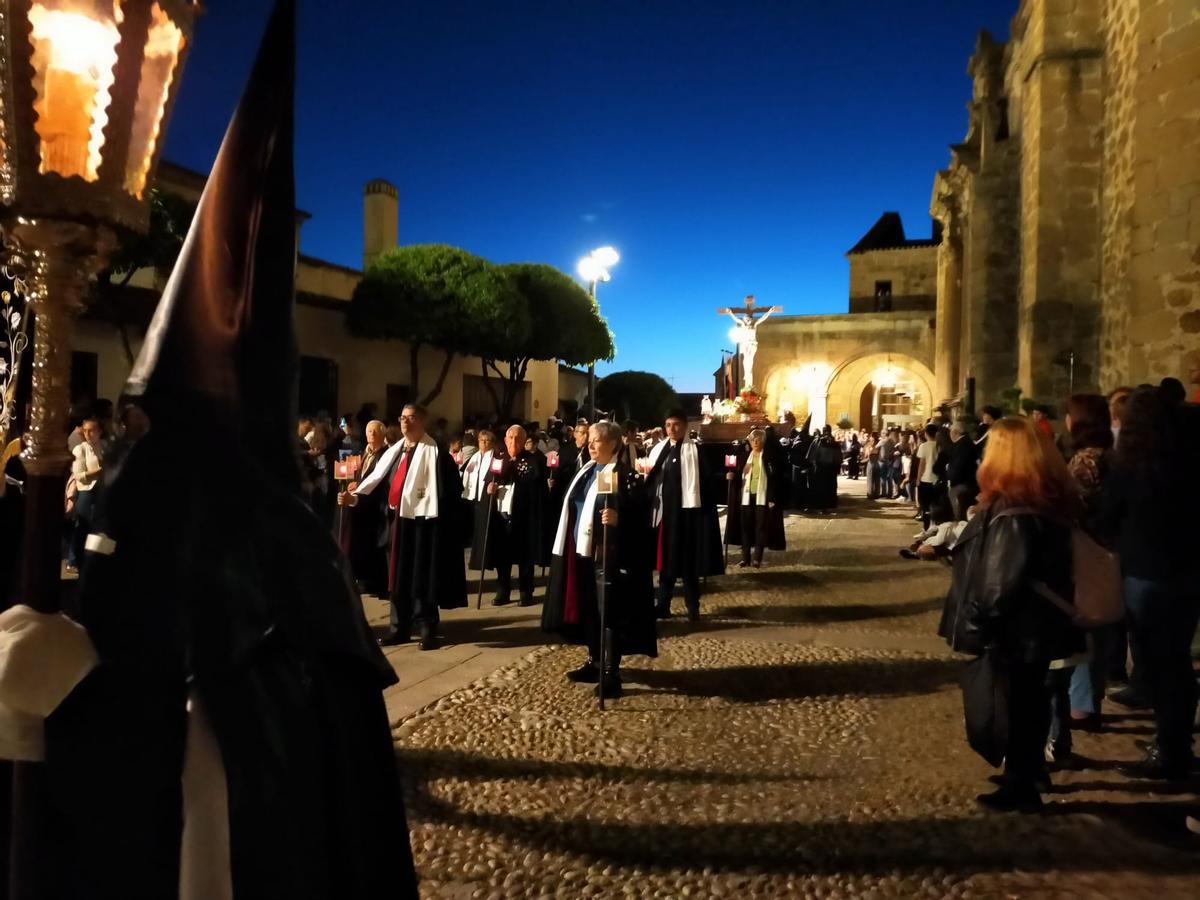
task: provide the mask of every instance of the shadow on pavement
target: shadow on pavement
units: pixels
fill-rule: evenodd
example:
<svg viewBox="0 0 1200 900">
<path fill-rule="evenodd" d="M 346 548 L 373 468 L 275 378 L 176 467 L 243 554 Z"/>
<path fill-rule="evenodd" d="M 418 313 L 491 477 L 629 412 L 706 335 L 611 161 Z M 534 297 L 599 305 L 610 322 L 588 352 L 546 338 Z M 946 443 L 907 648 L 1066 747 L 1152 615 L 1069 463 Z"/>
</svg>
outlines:
<svg viewBox="0 0 1200 900">
<path fill-rule="evenodd" d="M 786 665 L 733 667 L 677 671 L 626 667 L 626 680 L 649 688 L 650 692 L 673 693 L 696 697 L 720 697 L 733 702 L 752 703 L 835 695 L 890 696 L 934 693 L 948 685 L 958 683 L 962 666 L 955 660 L 926 659 L 882 659 L 839 662 L 814 662 Z M 629 694 L 642 693 L 631 688 Z"/>
<path fill-rule="evenodd" d="M 756 622 L 769 622 L 781 624 L 824 624 L 898 618 L 922 614 L 943 609 L 944 598 L 934 597 L 916 603 L 892 604 L 848 604 L 821 606 L 787 606 L 741 607 L 732 606 L 721 610 L 722 615 L 750 620 Z"/>
<path fill-rule="evenodd" d="M 1158 874 L 1200 873 L 1200 858 L 1158 852 L 1148 857 L 1144 842 L 1121 843 L 1101 839 L 1103 824 L 1080 824 L 1071 831 L 1069 840 L 1049 834 L 1046 819 L 1026 824 L 1007 820 L 1031 833 L 1025 842 L 995 841 L 995 820 L 984 817 L 945 819 L 916 818 L 866 822 L 830 821 L 782 821 L 743 823 L 637 823 L 597 821 L 593 818 L 532 817 L 484 812 L 468 812 L 424 793 L 415 797 L 412 810 L 418 818 L 478 829 L 542 850 L 565 852 L 624 866 L 689 867 L 704 864 L 717 870 L 744 871 L 749 864 L 761 871 L 879 873 L 944 867 L 956 872 L 1146 871 Z M 1139 804 L 1128 810 L 1121 804 L 1065 804 L 1054 805 L 1053 811 L 1063 814 L 1080 813 L 1160 818 L 1150 825 L 1161 835 L 1161 817 L 1168 814 L 1181 822 L 1186 808 L 1181 804 Z"/>
<path fill-rule="evenodd" d="M 397 760 L 405 772 L 417 776 L 422 783 L 442 776 L 474 780 L 503 779 L 560 779 L 589 778 L 601 783 L 609 782 L 682 783 L 739 785 L 760 782 L 809 782 L 817 780 L 817 776 L 756 771 L 736 772 L 720 772 L 688 769 L 654 768 L 575 761 L 553 761 L 541 759 L 498 758 L 460 751 L 435 749 L 397 749 Z"/>
</svg>

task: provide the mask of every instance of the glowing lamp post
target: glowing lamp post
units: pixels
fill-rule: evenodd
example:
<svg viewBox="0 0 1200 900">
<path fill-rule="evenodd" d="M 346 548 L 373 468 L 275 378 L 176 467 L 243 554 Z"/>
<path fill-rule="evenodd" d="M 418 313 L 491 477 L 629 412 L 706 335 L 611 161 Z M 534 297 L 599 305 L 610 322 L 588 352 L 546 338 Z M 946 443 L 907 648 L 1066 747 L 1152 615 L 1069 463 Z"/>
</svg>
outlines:
<svg viewBox="0 0 1200 900">
<path fill-rule="evenodd" d="M 31 416 L 22 457 L 27 471 L 27 510 L 22 601 L 47 612 L 57 608 L 63 487 L 70 460 L 66 444 L 73 317 L 84 305 L 87 284 L 104 265 L 116 241 L 117 227 L 144 233 L 148 223 L 148 188 L 156 168 L 166 127 L 190 44 L 197 4 L 191 0 L 10 0 L 0 10 L 0 215 L 5 261 L 26 279 L 30 311 L 35 315 Z"/>
<path fill-rule="evenodd" d="M 611 280 L 610 270 L 621 260 L 618 253 L 612 246 L 605 246 L 592 251 L 588 256 L 581 259 L 577 265 L 577 272 L 584 281 L 588 283 L 591 297 L 595 301 L 598 282 L 607 282 Z M 594 418 L 595 408 L 595 363 L 591 362 L 588 368 L 588 382 L 587 405 L 590 417 Z"/>
</svg>

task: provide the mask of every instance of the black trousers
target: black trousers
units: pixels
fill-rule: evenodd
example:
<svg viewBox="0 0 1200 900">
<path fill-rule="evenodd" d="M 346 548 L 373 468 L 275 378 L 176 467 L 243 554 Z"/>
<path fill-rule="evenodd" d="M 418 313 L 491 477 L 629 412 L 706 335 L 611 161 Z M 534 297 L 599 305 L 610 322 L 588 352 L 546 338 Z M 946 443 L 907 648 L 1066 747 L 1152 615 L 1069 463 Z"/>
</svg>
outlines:
<svg viewBox="0 0 1200 900">
<path fill-rule="evenodd" d="M 531 599 L 534 591 L 534 565 L 530 563 L 518 563 L 518 588 L 522 599 Z M 497 595 L 502 599 L 508 599 L 511 593 L 512 571 L 512 565 L 509 561 L 498 562 L 497 569 Z"/>
<path fill-rule="evenodd" d="M 1013 788 L 1032 790 L 1035 780 L 1045 772 L 1045 746 L 1050 723 L 1050 701 L 1047 685 L 1049 661 L 1044 660 L 1035 662 L 1013 662 L 1008 664 L 1010 725 L 1008 747 L 1005 762 L 1005 771 Z"/>
<path fill-rule="evenodd" d="M 934 483 L 919 482 L 917 486 L 917 492 L 916 496 L 923 527 L 929 529 L 931 522 L 931 510 L 934 494 L 935 487 Z"/>
<path fill-rule="evenodd" d="M 410 591 L 394 590 L 391 595 L 390 624 L 392 632 L 410 636 L 415 625 L 421 631 L 436 632 L 440 619 L 440 613 L 436 602 L 429 598 L 427 593 L 424 597 L 415 597 Z"/>
<path fill-rule="evenodd" d="M 754 562 L 761 563 L 764 554 L 766 533 L 766 517 L 767 505 L 758 503 L 756 494 L 751 494 L 748 503 L 743 504 L 741 510 L 742 544 L 742 563 L 750 564 L 752 547 L 754 552 Z"/>
<path fill-rule="evenodd" d="M 701 593 L 699 576 L 693 575 L 683 575 L 679 580 L 683 580 L 683 590 L 686 607 L 690 611 L 698 611 Z M 657 607 L 661 611 L 669 610 L 671 601 L 678 576 L 660 573 Z"/>
</svg>

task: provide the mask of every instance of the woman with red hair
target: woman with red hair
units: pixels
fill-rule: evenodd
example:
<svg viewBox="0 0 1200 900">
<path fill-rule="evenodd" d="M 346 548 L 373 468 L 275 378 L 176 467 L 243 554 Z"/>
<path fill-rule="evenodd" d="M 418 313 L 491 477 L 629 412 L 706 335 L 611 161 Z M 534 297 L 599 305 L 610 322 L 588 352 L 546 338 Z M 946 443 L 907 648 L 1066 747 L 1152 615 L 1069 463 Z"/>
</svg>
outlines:
<svg viewBox="0 0 1200 900">
<path fill-rule="evenodd" d="M 984 755 L 997 764 L 1002 757 L 1005 773 L 996 779 L 1000 789 L 977 798 L 982 805 L 996 810 L 1034 812 L 1042 808 L 1041 793 L 1049 784 L 1044 753 L 1050 718 L 1050 700 L 1046 685 L 1050 661 L 1068 658 L 1084 649 L 1082 636 L 1065 613 L 1044 596 L 1047 590 L 1064 599 L 1073 597 L 1071 533 L 1080 511 L 1079 492 L 1056 446 L 1027 419 L 1009 417 L 996 422 L 990 429 L 984 459 L 978 471 L 979 504 L 953 550 L 953 579 L 939 633 L 958 651 L 972 654 L 994 674 L 996 687 L 1006 695 L 996 709 L 1007 707 L 1007 721 L 992 722 L 991 737 L 1000 736 Z M 979 721 L 972 695 L 967 695 L 967 722 Z M 973 733 L 972 745 L 983 752 Z"/>
</svg>

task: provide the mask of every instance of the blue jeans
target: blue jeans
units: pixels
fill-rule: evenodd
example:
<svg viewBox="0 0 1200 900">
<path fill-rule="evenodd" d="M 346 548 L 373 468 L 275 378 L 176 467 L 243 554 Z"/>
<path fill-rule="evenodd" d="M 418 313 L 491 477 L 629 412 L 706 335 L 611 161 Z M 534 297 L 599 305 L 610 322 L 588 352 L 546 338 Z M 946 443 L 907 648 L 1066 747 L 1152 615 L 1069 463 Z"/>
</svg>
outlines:
<svg viewBox="0 0 1200 900">
<path fill-rule="evenodd" d="M 1124 580 L 1124 595 L 1131 633 L 1139 649 L 1138 667 L 1142 670 L 1155 712 L 1158 748 L 1165 762 L 1171 765 L 1187 765 L 1193 759 L 1192 736 L 1197 706 L 1197 684 L 1191 658 L 1191 645 L 1200 617 L 1200 584 L 1195 577 L 1181 577 L 1173 581 L 1155 581 L 1127 576 Z"/>
<path fill-rule="evenodd" d="M 95 509 L 95 500 L 99 487 L 86 491 L 79 491 L 76 495 L 74 506 L 74 521 L 68 546 L 67 563 L 75 567 L 80 566 L 83 558 L 86 539 L 91 529 Z"/>
<path fill-rule="evenodd" d="M 1103 626 L 1089 632 L 1087 636 L 1089 655 L 1089 664 L 1075 667 L 1070 686 L 1070 705 L 1074 711 L 1091 714 L 1100 714 L 1107 684 L 1114 643 L 1126 627 L 1124 621 L 1111 625 Z"/>
</svg>

